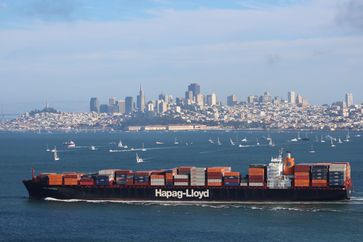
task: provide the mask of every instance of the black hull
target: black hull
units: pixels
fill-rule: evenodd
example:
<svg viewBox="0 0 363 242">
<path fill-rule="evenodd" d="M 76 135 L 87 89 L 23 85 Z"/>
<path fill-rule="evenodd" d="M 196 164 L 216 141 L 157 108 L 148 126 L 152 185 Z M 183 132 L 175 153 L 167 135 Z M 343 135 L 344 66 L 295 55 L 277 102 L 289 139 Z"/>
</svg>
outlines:
<svg viewBox="0 0 363 242">
<path fill-rule="evenodd" d="M 350 198 L 351 190 L 343 188 L 338 189 L 330 188 L 317 188 L 299 189 L 295 188 L 289 189 L 273 189 L 246 187 L 175 187 L 171 188 L 146 186 L 148 187 L 126 186 L 128 187 L 116 186 L 103 187 L 97 186 L 48 186 L 29 180 L 23 182 L 29 193 L 30 198 L 42 199 L 49 197 L 57 199 L 105 200 L 136 201 L 187 201 L 210 202 L 243 202 L 254 201 L 258 202 L 269 201 L 333 201 L 346 200 Z"/>
</svg>

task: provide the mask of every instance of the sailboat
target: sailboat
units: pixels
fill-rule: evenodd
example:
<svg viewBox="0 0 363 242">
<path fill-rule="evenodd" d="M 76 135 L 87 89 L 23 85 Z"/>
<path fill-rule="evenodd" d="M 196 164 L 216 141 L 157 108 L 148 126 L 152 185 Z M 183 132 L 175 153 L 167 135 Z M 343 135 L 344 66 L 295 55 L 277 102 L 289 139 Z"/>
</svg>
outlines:
<svg viewBox="0 0 363 242">
<path fill-rule="evenodd" d="M 119 141 L 117 146 L 120 148 L 123 148 L 124 147 L 121 140 Z"/>
<path fill-rule="evenodd" d="M 48 153 L 50 150 L 48 146 L 48 145 L 47 143 L 46 150 Z"/>
<path fill-rule="evenodd" d="M 241 141 L 243 142 L 247 142 L 247 140 L 245 136 Z"/>
<path fill-rule="evenodd" d="M 298 133 L 297 140 L 301 140 L 300 133 L 299 131 Z"/>
<path fill-rule="evenodd" d="M 269 146 L 274 147 L 275 145 L 272 140 L 272 138 L 270 138 L 269 142 Z"/>
<path fill-rule="evenodd" d="M 339 144 L 343 143 L 340 137 L 338 138 L 338 142 Z"/>
<path fill-rule="evenodd" d="M 233 142 L 231 138 L 230 139 L 230 144 L 233 146 L 236 144 Z"/>
<path fill-rule="evenodd" d="M 164 144 L 164 143 L 160 141 L 156 141 L 157 146 L 158 145 L 160 145 Z"/>
<path fill-rule="evenodd" d="M 176 136 L 174 140 L 174 145 L 178 145 L 179 143 L 177 140 Z"/>
<path fill-rule="evenodd" d="M 346 137 L 344 141 L 347 142 L 349 142 L 350 137 L 349 130 L 348 131 Z"/>
<path fill-rule="evenodd" d="M 222 144 L 219 139 L 219 136 L 217 139 L 217 143 L 219 146 L 222 145 Z"/>
<path fill-rule="evenodd" d="M 331 138 L 331 147 L 335 147 L 335 145 L 333 141 L 333 138 Z"/>
<path fill-rule="evenodd" d="M 53 151 L 54 157 L 55 162 L 56 161 L 60 160 L 60 158 L 58 156 L 56 147 L 54 147 L 54 153 Z"/>
<path fill-rule="evenodd" d="M 260 144 L 258 138 L 256 138 L 256 145 L 259 146 Z"/>
<path fill-rule="evenodd" d="M 214 142 L 211 138 L 207 140 L 209 141 L 208 142 L 212 144 L 214 144 Z"/>
<path fill-rule="evenodd" d="M 309 153 L 315 153 L 316 152 L 312 144 L 311 147 L 309 151 Z"/>
<path fill-rule="evenodd" d="M 142 145 L 141 151 L 144 151 L 142 152 L 146 151 L 146 147 L 145 149 L 144 144 L 143 142 Z"/>
<path fill-rule="evenodd" d="M 95 151 L 96 149 L 97 148 L 93 145 L 91 145 L 90 148 L 90 150 Z"/>
<path fill-rule="evenodd" d="M 142 158 L 136 153 L 136 162 L 139 163 L 143 163 L 144 162 Z"/>
<path fill-rule="evenodd" d="M 324 139 L 323 135 L 321 135 L 321 143 L 325 143 L 326 141 Z"/>
</svg>

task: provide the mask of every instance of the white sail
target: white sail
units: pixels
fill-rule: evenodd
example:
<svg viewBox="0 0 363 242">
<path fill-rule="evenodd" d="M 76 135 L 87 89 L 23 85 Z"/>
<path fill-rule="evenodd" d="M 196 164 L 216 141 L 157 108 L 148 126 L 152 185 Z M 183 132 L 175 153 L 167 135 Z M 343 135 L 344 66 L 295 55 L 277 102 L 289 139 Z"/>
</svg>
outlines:
<svg viewBox="0 0 363 242">
<path fill-rule="evenodd" d="M 54 160 L 57 161 L 61 159 L 58 157 L 56 146 L 54 149 L 53 155 L 54 153 Z"/>
<path fill-rule="evenodd" d="M 137 163 L 141 163 L 144 162 L 142 158 L 136 153 L 136 161 Z"/>
<path fill-rule="evenodd" d="M 230 142 L 233 147 L 235 144 L 230 137 Z"/>
<path fill-rule="evenodd" d="M 219 136 L 217 139 L 217 143 L 218 145 L 222 145 L 222 144 L 219 139 Z"/>
<path fill-rule="evenodd" d="M 123 148 L 123 145 L 121 139 L 118 143 L 118 147 L 121 148 Z"/>
</svg>

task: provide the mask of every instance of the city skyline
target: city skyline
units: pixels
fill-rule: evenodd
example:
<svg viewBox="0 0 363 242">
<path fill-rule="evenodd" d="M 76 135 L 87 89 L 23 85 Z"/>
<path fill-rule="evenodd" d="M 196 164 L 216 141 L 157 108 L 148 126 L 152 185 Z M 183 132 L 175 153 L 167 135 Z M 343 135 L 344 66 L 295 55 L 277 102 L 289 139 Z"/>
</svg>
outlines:
<svg viewBox="0 0 363 242">
<path fill-rule="evenodd" d="M 292 89 L 302 93 L 312 103 L 322 104 L 342 100 L 343 94 L 363 89 L 363 58 L 363 49 L 358 47 L 363 45 L 362 26 L 363 18 L 361 12 L 363 5 L 361 1 L 349 0 L 312 0 L 235 1 L 212 2 L 208 1 L 157 1 L 153 0 L 131 1 L 110 1 L 102 4 L 96 1 L 61 1 L 57 2 L 41 0 L 18 1 L 0 0 L 0 35 L 1 39 L 0 78 L 0 104 L 5 112 L 23 112 L 43 105 L 46 99 L 53 106 L 66 111 L 78 111 L 87 110 L 89 96 L 97 96 L 102 100 L 112 96 L 128 96 L 141 83 L 148 97 L 156 97 L 161 91 L 177 97 L 188 83 L 196 82 L 203 86 L 205 94 L 215 92 L 223 99 L 233 93 L 238 99 L 267 91 L 277 96 L 283 96 Z M 363 102 L 363 93 L 355 92 L 355 103 Z"/>
</svg>

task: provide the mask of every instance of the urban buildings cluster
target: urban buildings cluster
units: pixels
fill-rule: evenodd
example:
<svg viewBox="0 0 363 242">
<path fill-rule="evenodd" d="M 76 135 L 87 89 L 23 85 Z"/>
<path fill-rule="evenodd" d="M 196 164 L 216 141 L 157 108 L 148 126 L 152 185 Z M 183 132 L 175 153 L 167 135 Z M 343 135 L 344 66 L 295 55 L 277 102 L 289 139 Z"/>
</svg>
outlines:
<svg viewBox="0 0 363 242">
<path fill-rule="evenodd" d="M 170 95 L 160 94 L 157 99 L 147 101 L 141 85 L 136 99 L 130 95 L 121 100 L 111 97 L 106 104 L 101 104 L 97 97 L 91 97 L 90 102 L 90 112 L 81 113 L 47 112 L 26 113 L 13 120 L 0 124 L 0 130 L 61 130 L 84 129 L 100 129 L 153 130 L 230 129 L 308 129 L 315 130 L 356 129 L 363 129 L 363 105 L 353 103 L 353 93 L 346 93 L 344 101 L 338 101 L 328 105 L 315 105 L 309 104 L 308 100 L 294 91 L 288 92 L 286 101 L 280 97 L 274 97 L 268 92 L 258 95 L 251 95 L 244 101 L 239 101 L 236 95 L 231 95 L 227 97 L 225 106 L 218 98 L 215 92 L 207 95 L 202 94 L 200 84 L 192 83 L 187 88 L 183 97 L 174 98 Z"/>
</svg>

